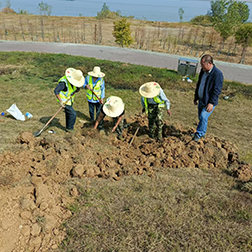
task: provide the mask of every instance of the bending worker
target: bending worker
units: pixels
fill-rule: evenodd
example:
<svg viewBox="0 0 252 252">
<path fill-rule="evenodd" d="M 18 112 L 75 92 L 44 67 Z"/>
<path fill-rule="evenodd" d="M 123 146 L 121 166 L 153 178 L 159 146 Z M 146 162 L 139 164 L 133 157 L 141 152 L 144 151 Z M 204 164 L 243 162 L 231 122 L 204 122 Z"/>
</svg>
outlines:
<svg viewBox="0 0 252 252">
<path fill-rule="evenodd" d="M 90 121 L 93 122 L 94 120 L 94 111 L 96 107 L 96 119 L 101 108 L 103 103 L 103 99 L 105 98 L 105 82 L 104 80 L 105 74 L 101 72 L 100 68 L 101 67 L 95 66 L 91 72 L 88 72 L 88 74 L 85 79 L 85 82 L 83 87 L 87 89 L 87 98 L 89 107 Z"/>
<path fill-rule="evenodd" d="M 113 121 L 115 124 L 112 130 L 112 132 L 115 132 L 116 130 L 118 140 L 123 138 L 122 136 L 124 125 L 124 116 L 125 112 L 124 108 L 124 104 L 121 98 L 116 96 L 109 96 L 111 97 L 107 98 L 106 102 L 102 107 L 99 114 L 94 126 L 94 130 L 95 129 L 101 125 L 99 125 L 103 120 L 106 115 L 113 118 Z"/>
<path fill-rule="evenodd" d="M 163 113 L 162 108 L 166 106 L 167 113 L 170 117 L 171 115 L 170 106 L 170 102 L 167 98 L 164 92 L 160 86 L 157 82 L 149 82 L 144 84 L 139 88 L 139 92 L 141 95 L 141 102 L 143 110 L 142 109 L 143 114 L 144 112 L 148 115 L 149 135 L 150 138 L 154 138 L 154 124 L 156 124 L 158 132 L 158 137 L 156 138 L 160 141 L 162 141 L 162 137 L 163 117 Z"/>
<path fill-rule="evenodd" d="M 72 106 L 74 101 L 75 93 L 78 92 L 83 85 L 84 81 L 84 77 L 82 72 L 81 70 L 77 70 L 73 68 L 67 68 L 65 72 L 65 76 L 61 77 L 58 82 L 58 84 L 55 89 L 54 92 L 60 104 L 64 109 L 65 110 L 66 126 L 66 131 L 71 131 L 75 128 L 74 127 L 76 120 L 76 113 Z"/>
</svg>

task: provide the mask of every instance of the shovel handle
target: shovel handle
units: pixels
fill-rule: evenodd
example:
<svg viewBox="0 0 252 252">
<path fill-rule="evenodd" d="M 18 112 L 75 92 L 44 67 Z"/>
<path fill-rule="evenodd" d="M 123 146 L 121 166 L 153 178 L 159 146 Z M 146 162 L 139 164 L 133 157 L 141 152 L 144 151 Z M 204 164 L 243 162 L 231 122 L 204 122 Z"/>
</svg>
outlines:
<svg viewBox="0 0 252 252">
<path fill-rule="evenodd" d="M 128 146 L 128 149 L 130 147 L 139 129 L 139 127 L 138 127 L 135 132 Z"/>
<path fill-rule="evenodd" d="M 91 88 L 91 91 L 96 97 L 101 104 L 101 100 Z"/>
<path fill-rule="evenodd" d="M 50 119 L 43 127 L 37 134 L 40 135 L 43 131 L 49 124 L 56 116 L 63 108 L 64 107 L 60 107 L 58 110 Z"/>
<path fill-rule="evenodd" d="M 63 108 L 62 105 L 58 110 L 50 119 L 43 127 L 41 130 L 33 134 L 36 136 L 39 136 L 43 131 L 49 124 L 56 116 Z M 66 104 L 73 96 L 76 92 L 75 90 L 71 95 L 66 101 L 64 104 Z"/>
</svg>

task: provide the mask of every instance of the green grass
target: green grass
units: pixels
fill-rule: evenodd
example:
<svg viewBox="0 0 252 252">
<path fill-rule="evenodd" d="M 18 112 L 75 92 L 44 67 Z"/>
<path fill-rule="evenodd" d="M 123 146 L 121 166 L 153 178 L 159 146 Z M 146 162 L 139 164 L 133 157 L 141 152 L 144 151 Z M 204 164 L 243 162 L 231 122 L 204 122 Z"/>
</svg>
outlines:
<svg viewBox="0 0 252 252">
<path fill-rule="evenodd" d="M 252 223 L 252 194 L 252 188 L 251 183 L 247 183 L 241 192 L 242 184 L 237 183 L 234 178 L 217 170 L 191 169 L 162 169 L 158 167 L 154 177 L 144 176 L 125 176 L 119 181 L 96 179 L 71 180 L 71 184 L 77 184 L 81 195 L 67 207 L 73 214 L 72 218 L 63 225 L 68 234 L 58 251 L 203 251 L 251 251 L 252 247 L 251 227 Z M 197 77 L 193 78 L 194 83 L 190 84 L 182 81 L 175 71 L 93 59 L 59 54 L 20 53 L 15 52 L 9 53 L 0 52 L 1 65 L 0 63 L 1 112 L 7 110 L 14 102 L 23 113 L 28 112 L 33 113 L 33 118 L 23 122 L 15 120 L 9 115 L 0 118 L 1 135 L 0 142 L 0 152 L 10 150 L 14 152 L 19 150 L 20 146 L 16 142 L 18 135 L 24 131 L 36 132 L 41 129 L 44 125 L 59 108 L 53 91 L 57 84 L 58 79 L 64 74 L 66 68 L 74 67 L 82 70 L 85 76 L 96 65 L 100 66 L 102 71 L 106 73 L 106 97 L 113 95 L 120 96 L 125 103 L 126 119 L 141 111 L 140 97 L 138 90 L 141 84 L 148 81 L 157 81 L 163 88 L 171 103 L 172 117 L 163 117 L 169 124 L 186 129 L 195 128 L 197 121 L 197 108 L 193 104 L 193 99 L 195 84 Z M 219 138 L 228 140 L 238 146 L 240 159 L 246 162 L 252 162 L 251 122 L 252 114 L 252 87 L 232 82 L 225 82 L 219 103 L 209 120 L 207 137 L 215 136 Z M 77 112 L 76 128 L 80 128 L 82 124 L 81 120 L 89 119 L 85 90 L 81 90 L 76 96 L 74 107 Z M 64 127 L 65 123 L 64 113 L 59 113 L 46 130 L 52 129 L 56 131 L 55 139 L 65 137 Z M 93 151 L 104 151 L 103 155 L 112 155 L 114 146 L 107 150 L 105 137 Z M 10 184 L 12 180 L 11 176 L 7 176 L 3 179 L 2 184 Z M 231 97 L 227 100 L 222 99 L 226 95 Z"/>
</svg>

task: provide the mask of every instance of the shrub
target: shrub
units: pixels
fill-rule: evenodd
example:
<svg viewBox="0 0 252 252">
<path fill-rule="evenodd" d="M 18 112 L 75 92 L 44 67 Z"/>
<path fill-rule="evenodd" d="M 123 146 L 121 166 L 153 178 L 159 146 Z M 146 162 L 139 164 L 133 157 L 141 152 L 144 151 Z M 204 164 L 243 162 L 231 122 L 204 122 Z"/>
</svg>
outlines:
<svg viewBox="0 0 252 252">
<path fill-rule="evenodd" d="M 212 26 L 213 21 L 211 16 L 209 15 L 201 15 L 197 16 L 191 19 L 190 22 L 195 25 L 210 26 Z"/>
<path fill-rule="evenodd" d="M 116 21 L 114 21 L 114 28 L 113 35 L 116 39 L 115 42 L 121 46 L 123 47 L 125 46 L 127 47 L 133 43 L 133 38 L 132 40 L 131 34 L 130 23 L 126 21 L 128 20 L 124 18 L 123 19 Z"/>
</svg>

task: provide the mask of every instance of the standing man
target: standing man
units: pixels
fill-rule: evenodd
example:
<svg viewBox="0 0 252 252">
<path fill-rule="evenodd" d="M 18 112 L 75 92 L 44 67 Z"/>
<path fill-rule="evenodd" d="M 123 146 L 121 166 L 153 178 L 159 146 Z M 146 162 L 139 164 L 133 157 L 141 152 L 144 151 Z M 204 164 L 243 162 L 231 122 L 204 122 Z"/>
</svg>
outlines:
<svg viewBox="0 0 252 252">
<path fill-rule="evenodd" d="M 105 82 L 104 80 L 105 74 L 101 72 L 101 71 L 100 67 L 96 66 L 92 69 L 94 70 L 90 72 L 89 71 L 87 77 L 85 78 L 85 82 L 83 87 L 87 89 L 87 98 L 89 107 L 90 121 L 93 122 L 94 120 L 94 111 L 96 107 L 96 119 L 101 108 L 103 103 L 103 99 L 105 98 Z"/>
<path fill-rule="evenodd" d="M 61 77 L 58 82 L 58 84 L 55 89 L 54 92 L 60 104 L 64 109 L 65 110 L 66 126 L 66 131 L 73 131 L 76 120 L 76 113 L 72 106 L 74 101 L 75 93 L 78 92 L 83 85 L 84 83 L 84 77 L 82 71 L 74 69 L 75 68 L 67 68 L 65 72 L 65 76 Z"/>
<path fill-rule="evenodd" d="M 158 141 L 162 141 L 162 137 L 163 117 L 163 113 L 162 108 L 166 106 L 167 113 L 170 117 L 171 115 L 170 106 L 170 102 L 167 98 L 164 92 L 158 83 L 154 82 L 149 82 L 144 84 L 139 88 L 139 92 L 141 95 L 142 112 L 148 114 L 149 134 L 149 138 L 154 138 L 154 124 L 156 124 L 158 132 Z"/>
<path fill-rule="evenodd" d="M 193 134 L 193 140 L 197 142 L 199 141 L 199 139 L 205 136 L 207 130 L 208 120 L 209 117 L 218 103 L 218 99 L 222 89 L 223 83 L 223 75 L 221 71 L 213 64 L 213 60 L 212 56 L 208 55 L 204 55 L 201 59 L 201 70 L 198 81 L 196 87 L 194 98 L 194 104 L 198 106 L 198 116 L 199 122 L 197 128 L 196 133 Z"/>
</svg>

